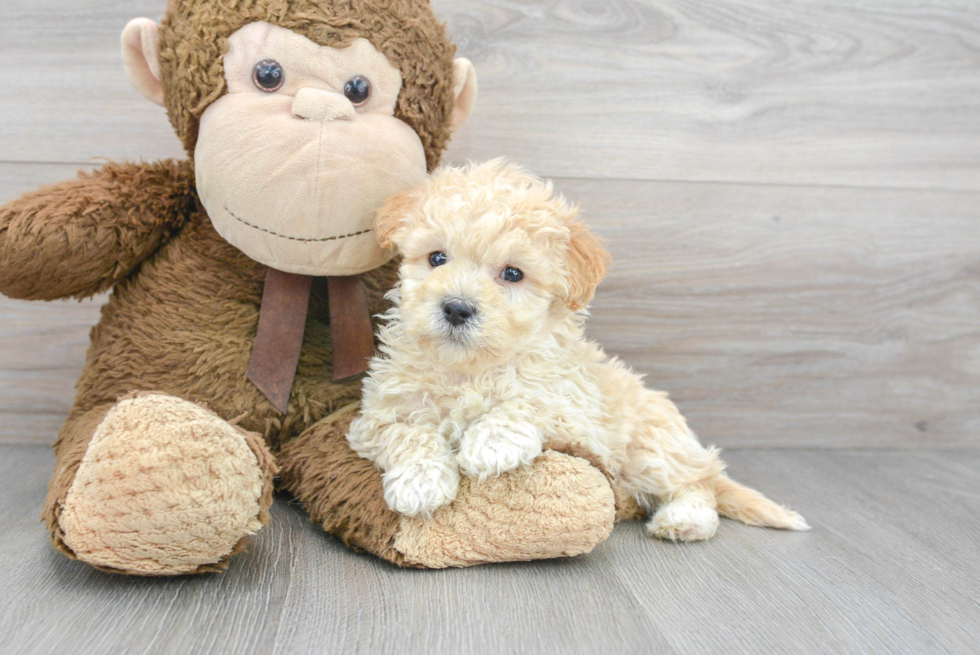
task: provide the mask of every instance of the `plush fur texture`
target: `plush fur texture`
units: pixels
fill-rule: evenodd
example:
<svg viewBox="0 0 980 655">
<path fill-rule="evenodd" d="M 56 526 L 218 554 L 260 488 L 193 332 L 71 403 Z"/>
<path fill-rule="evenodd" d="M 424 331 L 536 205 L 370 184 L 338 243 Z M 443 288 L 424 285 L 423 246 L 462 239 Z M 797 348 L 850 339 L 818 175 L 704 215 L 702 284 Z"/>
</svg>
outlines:
<svg viewBox="0 0 980 655">
<path fill-rule="evenodd" d="M 460 498 L 453 506 L 440 509 L 429 519 L 418 518 L 402 522 L 393 544 L 394 550 L 402 554 L 406 562 L 429 568 L 464 566 L 503 560 L 520 561 L 581 555 L 590 551 L 611 533 L 616 515 L 614 493 L 602 472 L 583 459 L 548 450 L 532 464 L 481 483 L 468 477 L 462 480 Z"/>
<path fill-rule="evenodd" d="M 225 93 L 227 88 L 221 58 L 227 50 L 227 38 L 244 25 L 257 21 L 266 21 L 293 31 L 321 45 L 344 46 L 360 36 L 366 38 L 401 71 L 404 83 L 394 115 L 407 123 L 422 140 L 430 170 L 436 166 L 449 138 L 454 98 L 453 79 L 453 59 L 455 48 L 425 0 L 235 0 L 224 2 L 209 0 L 170 0 L 167 15 L 162 24 L 160 51 L 161 72 L 168 114 L 188 153 L 193 157 L 200 118 L 206 108 Z"/>
<path fill-rule="evenodd" d="M 105 291 L 123 280 L 176 233 L 185 222 L 194 205 L 194 171 L 189 163 L 168 160 L 147 164 L 109 164 L 94 173 L 81 173 L 77 179 L 42 188 L 0 208 L 0 291 L 13 299 L 50 300 L 67 297 L 83 298 Z M 121 212 L 120 200 L 126 204 Z"/>
<path fill-rule="evenodd" d="M 618 509 L 609 482 L 587 454 L 570 449 L 548 452 L 529 468 L 479 484 L 467 481 L 455 504 L 438 511 L 432 520 L 407 518 L 389 509 L 382 495 L 381 478 L 373 464 L 350 450 L 345 437 L 352 419 L 359 413 L 359 403 L 343 408 L 284 444 L 280 460 L 283 464 L 281 482 L 301 499 L 309 499 L 306 506 L 314 520 L 356 550 L 367 550 L 401 566 L 440 568 L 506 561 L 550 558 L 587 553 L 608 536 Z"/>
<path fill-rule="evenodd" d="M 658 507 L 647 528 L 655 536 L 677 540 L 707 539 L 716 531 L 719 508 L 730 517 L 779 528 L 806 529 L 804 518 L 725 478 L 717 449 L 704 449 L 666 394 L 644 388 L 640 377 L 584 337 L 584 309 L 604 274 L 608 256 L 571 207 L 546 184 L 517 168 L 498 161 L 439 171 L 423 187 L 392 200 L 377 218 L 378 234 L 398 247 L 403 258 L 398 286 L 390 295 L 394 302 L 381 331 L 381 349 L 364 384 L 363 414 L 352 423 L 349 439 L 353 448 L 384 470 L 385 498 L 392 508 L 407 515 L 433 516 L 457 496 L 461 474 L 484 481 L 527 466 L 540 456 L 545 442 L 583 448 L 596 455 L 616 484 L 643 506 Z M 462 321 L 451 309 L 461 304 L 467 308 Z"/>
<path fill-rule="evenodd" d="M 120 570 L 149 575 L 166 575 L 189 572 L 226 562 L 237 545 L 268 523 L 275 466 L 260 436 L 245 432 L 195 404 L 162 394 L 139 394 L 118 402 L 99 423 L 63 503 L 59 519 L 62 541 L 75 555 L 103 569 Z"/>
<path fill-rule="evenodd" d="M 43 514 L 54 548 L 102 569 L 138 575 L 219 571 L 245 546 L 244 536 L 268 520 L 272 476 L 281 467 L 281 485 L 307 507 L 312 519 L 350 545 L 407 566 L 464 560 L 429 538 L 410 539 L 412 557 L 398 551 L 394 540 L 415 525 L 386 507 L 378 470 L 352 452 L 344 437 L 360 396 L 359 380 L 331 381 L 332 346 L 325 279 L 315 279 L 300 359 L 287 413 L 281 415 L 245 377 L 256 331 L 266 269 L 220 237 L 197 196 L 192 162 L 111 164 L 71 181 L 49 186 L 0 207 L 0 292 L 11 297 L 46 300 L 113 291 L 94 330 L 73 406 L 54 446 L 57 460 Z M 412 0 L 327 2 L 304 0 L 173 0 L 164 21 L 160 53 L 162 82 L 170 117 L 189 152 L 194 153 L 199 115 L 225 91 L 221 60 L 227 36 L 247 21 L 264 20 L 293 29 L 319 43 L 341 43 L 363 35 L 400 67 L 405 80 L 395 111 L 420 134 L 431 167 L 448 139 L 453 90 L 452 47 L 426 2 Z M 565 529 L 537 536 L 527 552 L 561 554 L 570 540 L 581 553 L 603 539 L 607 505 L 581 514 L 581 501 L 553 502 L 551 520 Z M 448 509 L 439 543 L 479 544 L 482 561 L 526 558 L 520 543 L 481 542 L 480 534 L 504 535 L 516 512 L 456 515 Z M 153 481 L 147 499 L 197 495 L 205 505 L 180 518 L 161 513 L 149 502 L 145 522 L 135 514 L 146 481 Z M 387 310 L 384 295 L 396 281 L 397 263 L 393 262 L 362 275 L 372 314 Z M 195 472 L 214 459 L 218 452 L 224 484 L 202 495 L 188 490 L 201 480 Z M 576 472 L 555 477 L 571 498 L 591 494 L 596 479 Z M 138 452 L 171 454 L 145 470 Z M 509 501 L 474 487 L 472 493 L 506 505 Z M 193 533 L 191 514 L 198 517 L 208 538 Z M 236 519 L 225 525 L 215 513 L 230 510 Z M 564 454 L 569 472 L 584 463 Z M 542 469 L 540 476 L 560 475 L 554 467 Z M 261 494 L 255 502 L 256 479 L 261 479 Z"/>
</svg>

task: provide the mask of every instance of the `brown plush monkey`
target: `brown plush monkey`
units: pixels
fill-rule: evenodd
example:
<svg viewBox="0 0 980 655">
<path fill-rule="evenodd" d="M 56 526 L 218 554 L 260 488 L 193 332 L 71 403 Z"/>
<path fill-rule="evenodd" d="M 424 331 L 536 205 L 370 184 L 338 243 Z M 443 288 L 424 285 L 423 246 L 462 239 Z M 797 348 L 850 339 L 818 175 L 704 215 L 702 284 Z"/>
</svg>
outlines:
<svg viewBox="0 0 980 655">
<path fill-rule="evenodd" d="M 379 471 L 350 451 L 344 436 L 360 397 L 357 378 L 333 382 L 333 357 L 329 298 L 335 282 L 360 273 L 372 314 L 383 310 L 383 294 L 394 282 L 394 268 L 369 231 L 373 212 L 389 194 L 416 183 L 436 165 L 452 130 L 465 120 L 475 101 L 475 77 L 467 60 L 453 60 L 454 50 L 425 0 L 238 0 L 171 0 L 162 25 L 138 18 L 123 33 L 123 56 L 130 79 L 142 94 L 165 106 L 191 161 L 108 165 L 92 173 L 30 193 L 0 209 L 0 291 L 13 298 L 52 300 L 114 290 L 95 329 L 73 408 L 56 442 L 57 464 L 43 515 L 57 550 L 102 569 L 130 574 L 161 575 L 220 570 L 269 519 L 274 477 L 306 506 L 313 520 L 349 544 L 401 565 L 439 567 L 586 553 L 609 534 L 615 514 L 613 492 L 602 473 L 582 458 L 548 451 L 532 468 L 477 485 L 464 484 L 455 503 L 425 522 L 396 515 L 383 502 Z M 273 368 L 290 358 L 276 357 L 278 320 L 296 323 L 296 297 L 302 302 L 295 348 L 282 414 L 249 379 L 264 290 L 271 300 L 263 315 Z M 288 281 L 317 276 L 311 285 L 266 287 L 267 275 Z"/>
</svg>

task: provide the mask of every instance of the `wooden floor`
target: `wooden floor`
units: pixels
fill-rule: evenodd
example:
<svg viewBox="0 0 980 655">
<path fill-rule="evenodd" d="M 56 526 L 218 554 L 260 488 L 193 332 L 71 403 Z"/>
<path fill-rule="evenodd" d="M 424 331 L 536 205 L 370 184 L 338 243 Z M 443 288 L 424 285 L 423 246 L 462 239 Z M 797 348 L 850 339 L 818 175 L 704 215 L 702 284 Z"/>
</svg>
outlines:
<svg viewBox="0 0 980 655">
<path fill-rule="evenodd" d="M 980 4 L 975 0 L 711 0 L 432 0 L 464 55 L 474 61 L 481 85 L 477 111 L 451 143 L 447 163 L 505 155 L 554 180 L 608 242 L 615 262 L 594 303 L 589 333 L 673 395 L 704 441 L 726 447 L 733 476 L 802 511 L 815 530 L 789 535 L 724 522 L 716 539 L 704 544 L 676 545 L 649 540 L 639 524 L 622 525 L 599 550 L 579 559 L 439 572 L 404 571 L 347 551 L 307 522 L 302 509 L 278 499 L 272 523 L 224 576 L 142 581 L 104 575 L 52 553 L 37 518 L 53 463 L 49 448 L 68 410 L 103 297 L 77 302 L 0 304 L 0 653 L 260 652 L 531 653 L 980 652 Z M 184 157 L 165 115 L 127 86 L 120 61 L 117 36 L 130 17 L 161 17 L 165 0 L 4 0 L 0 13 L 4 90 L 0 97 L 0 203 L 108 160 Z"/>
<path fill-rule="evenodd" d="M 47 449 L 36 445 L 0 445 L 0 634 L 4 653 L 355 653 L 749 653 L 844 652 L 973 653 L 980 651 L 980 452 L 919 451 L 747 450 L 727 452 L 733 474 L 801 510 L 815 527 L 809 534 L 764 530 L 724 521 L 714 541 L 697 544 L 660 543 L 646 536 L 641 523 L 623 524 L 597 551 L 576 559 L 439 571 L 399 570 L 372 557 L 353 554 L 309 523 L 303 510 L 278 498 L 271 523 L 225 574 L 191 578 L 133 579 L 101 573 L 51 552 L 37 519 L 52 458 Z"/>
</svg>

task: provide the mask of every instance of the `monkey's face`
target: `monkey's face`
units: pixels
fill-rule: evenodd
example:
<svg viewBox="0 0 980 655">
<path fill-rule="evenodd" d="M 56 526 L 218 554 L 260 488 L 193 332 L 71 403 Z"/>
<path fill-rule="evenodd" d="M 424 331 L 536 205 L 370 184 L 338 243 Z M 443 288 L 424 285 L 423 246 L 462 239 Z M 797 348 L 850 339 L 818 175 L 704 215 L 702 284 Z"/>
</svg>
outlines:
<svg viewBox="0 0 980 655">
<path fill-rule="evenodd" d="M 321 46 L 295 32 L 260 21 L 241 28 L 229 38 L 229 49 L 223 60 L 228 92 L 210 105 L 202 115 L 195 153 L 198 194 L 220 235 L 254 260 L 280 270 L 311 275 L 352 275 L 378 267 L 391 256 L 380 247 L 371 229 L 375 211 L 394 193 L 419 184 L 426 176 L 426 155 L 417 133 L 393 115 L 402 83 L 401 73 L 367 39 L 359 38 L 345 48 Z"/>
</svg>

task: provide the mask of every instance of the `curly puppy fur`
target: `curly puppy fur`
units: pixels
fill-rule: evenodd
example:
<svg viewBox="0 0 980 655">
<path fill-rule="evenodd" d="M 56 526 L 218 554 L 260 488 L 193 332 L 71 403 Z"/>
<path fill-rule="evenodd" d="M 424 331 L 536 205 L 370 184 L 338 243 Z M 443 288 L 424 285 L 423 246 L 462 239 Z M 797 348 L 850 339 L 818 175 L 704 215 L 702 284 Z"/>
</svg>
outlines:
<svg viewBox="0 0 980 655">
<path fill-rule="evenodd" d="M 397 246 L 403 255 L 399 285 L 389 294 L 394 303 L 380 332 L 382 346 L 363 388 L 363 414 L 352 423 L 348 439 L 355 450 L 384 469 L 385 500 L 402 514 L 428 516 L 455 498 L 462 474 L 485 480 L 527 465 L 541 455 L 543 446 L 583 447 L 595 454 L 616 485 L 653 513 L 647 531 L 658 537 L 685 541 L 711 538 L 718 524 L 718 512 L 749 524 L 791 529 L 807 529 L 803 517 L 728 479 L 716 448 L 704 449 L 666 394 L 644 388 L 641 378 L 584 336 L 585 309 L 605 272 L 608 255 L 568 203 L 547 184 L 514 166 L 497 161 L 439 172 L 421 188 L 396 196 L 380 212 L 375 226 L 384 246 Z"/>
</svg>

